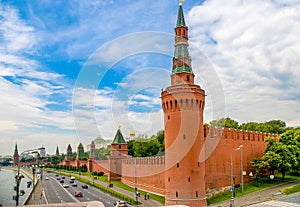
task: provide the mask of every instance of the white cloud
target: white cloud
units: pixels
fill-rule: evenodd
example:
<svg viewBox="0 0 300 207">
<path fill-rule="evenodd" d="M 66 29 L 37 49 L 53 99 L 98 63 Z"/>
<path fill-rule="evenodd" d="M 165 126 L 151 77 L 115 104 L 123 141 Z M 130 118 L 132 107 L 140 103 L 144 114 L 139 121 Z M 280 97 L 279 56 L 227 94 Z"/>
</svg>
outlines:
<svg viewBox="0 0 300 207">
<path fill-rule="evenodd" d="M 189 23 L 190 39 L 210 60 L 218 74 L 222 83 L 226 100 L 226 115 L 237 119 L 241 121 L 263 121 L 271 119 L 280 119 L 288 122 L 295 119 L 299 116 L 300 108 L 299 102 L 300 98 L 299 86 L 300 82 L 300 72 L 296 68 L 300 63 L 300 13 L 299 15 L 300 4 L 295 1 L 285 1 L 287 2 L 249 0 L 245 1 L 236 0 L 223 2 L 217 0 L 205 1 L 202 5 L 193 8 L 186 16 Z M 200 74 L 206 82 L 211 82 L 215 80 L 212 77 L 206 78 L 206 74 Z M 192 53 L 192 59 L 197 58 Z"/>
</svg>

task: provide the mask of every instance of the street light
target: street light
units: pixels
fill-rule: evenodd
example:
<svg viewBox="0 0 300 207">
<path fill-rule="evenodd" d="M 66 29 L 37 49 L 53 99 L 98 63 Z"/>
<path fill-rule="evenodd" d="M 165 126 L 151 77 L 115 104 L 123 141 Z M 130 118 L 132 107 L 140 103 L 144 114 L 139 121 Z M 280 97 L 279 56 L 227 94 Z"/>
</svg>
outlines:
<svg viewBox="0 0 300 207">
<path fill-rule="evenodd" d="M 243 182 L 244 184 L 243 179 L 243 145 L 241 145 L 237 148 L 235 149 L 240 151 L 240 156 L 241 170 L 241 181 L 242 189 L 241 187 L 242 191 L 243 194 L 244 190 L 244 187 Z"/>
<path fill-rule="evenodd" d="M 16 181 L 16 195 L 14 199 L 16 200 L 16 206 L 20 205 L 19 204 L 19 198 L 20 194 L 19 193 L 19 188 L 22 177 L 23 178 L 25 177 L 22 175 L 20 175 L 20 156 L 21 158 L 24 154 L 29 153 L 36 153 L 38 149 L 39 150 L 41 149 L 39 148 L 37 149 L 26 150 L 21 153 L 19 157 L 18 164 L 18 168 L 17 173 L 15 177 Z M 34 188 L 34 184 L 33 182 L 33 186 Z"/>
</svg>

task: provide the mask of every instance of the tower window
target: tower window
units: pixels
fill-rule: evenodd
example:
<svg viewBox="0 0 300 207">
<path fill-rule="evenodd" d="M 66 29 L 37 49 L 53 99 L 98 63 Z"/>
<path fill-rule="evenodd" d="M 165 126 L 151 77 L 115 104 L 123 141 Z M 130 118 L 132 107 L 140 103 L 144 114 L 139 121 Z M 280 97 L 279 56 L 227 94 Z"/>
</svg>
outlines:
<svg viewBox="0 0 300 207">
<path fill-rule="evenodd" d="M 198 168 L 200 166 L 200 162 L 198 162 Z"/>
<path fill-rule="evenodd" d="M 184 141 L 186 139 L 186 135 L 184 133 L 183 137 Z"/>
<path fill-rule="evenodd" d="M 190 79 L 190 78 L 188 74 L 186 78 L 189 83 Z"/>
<path fill-rule="evenodd" d="M 176 192 L 176 197 L 178 197 L 178 192 Z"/>
<path fill-rule="evenodd" d="M 190 182 L 190 177 L 188 177 L 188 182 Z"/>
<path fill-rule="evenodd" d="M 198 191 L 196 191 L 196 197 L 198 197 Z"/>
<path fill-rule="evenodd" d="M 179 163 L 177 163 L 177 168 L 179 168 Z"/>
<path fill-rule="evenodd" d="M 170 176 L 168 179 L 168 182 L 170 182 Z"/>
<path fill-rule="evenodd" d="M 170 116 L 168 116 L 168 121 L 170 118 Z"/>
<path fill-rule="evenodd" d="M 119 149 L 121 149 L 121 145 L 119 145 Z"/>
</svg>

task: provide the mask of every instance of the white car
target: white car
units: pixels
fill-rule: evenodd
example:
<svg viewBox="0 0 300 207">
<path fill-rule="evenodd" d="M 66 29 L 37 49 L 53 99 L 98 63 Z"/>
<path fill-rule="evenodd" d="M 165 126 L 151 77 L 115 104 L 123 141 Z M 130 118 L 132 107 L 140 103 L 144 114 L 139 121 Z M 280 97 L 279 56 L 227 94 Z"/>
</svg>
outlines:
<svg viewBox="0 0 300 207">
<path fill-rule="evenodd" d="M 45 180 L 49 180 L 49 177 L 45 177 Z"/>
</svg>

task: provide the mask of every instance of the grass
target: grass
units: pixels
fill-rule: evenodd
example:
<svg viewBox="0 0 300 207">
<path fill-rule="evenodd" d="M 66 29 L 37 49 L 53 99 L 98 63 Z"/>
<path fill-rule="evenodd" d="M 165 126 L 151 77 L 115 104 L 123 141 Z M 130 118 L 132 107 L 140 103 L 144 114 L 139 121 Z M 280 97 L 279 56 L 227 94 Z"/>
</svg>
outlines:
<svg viewBox="0 0 300 207">
<path fill-rule="evenodd" d="M 300 184 L 292 186 L 291 187 L 285 188 L 282 190 L 284 194 L 288 194 L 287 195 L 295 193 L 300 192 Z"/>
<path fill-rule="evenodd" d="M 242 188 L 236 188 L 235 191 L 235 197 L 239 197 L 247 194 L 261 190 L 265 188 L 271 187 L 290 181 L 298 180 L 300 176 L 289 174 L 288 173 L 285 177 L 285 181 L 283 182 L 281 179 L 281 175 L 280 173 L 275 176 L 275 177 L 271 184 L 270 181 L 269 177 L 260 178 L 258 183 L 258 185 L 256 180 L 251 182 L 247 183 L 244 184 L 244 191 L 242 194 L 241 189 Z M 231 200 L 232 194 L 229 190 L 224 192 L 223 192 L 216 195 L 206 200 L 208 204 L 212 204 L 220 202 L 227 200 Z M 300 186 L 296 185 L 295 189 L 287 189 L 287 191 L 296 192 L 300 191 Z"/>
</svg>

